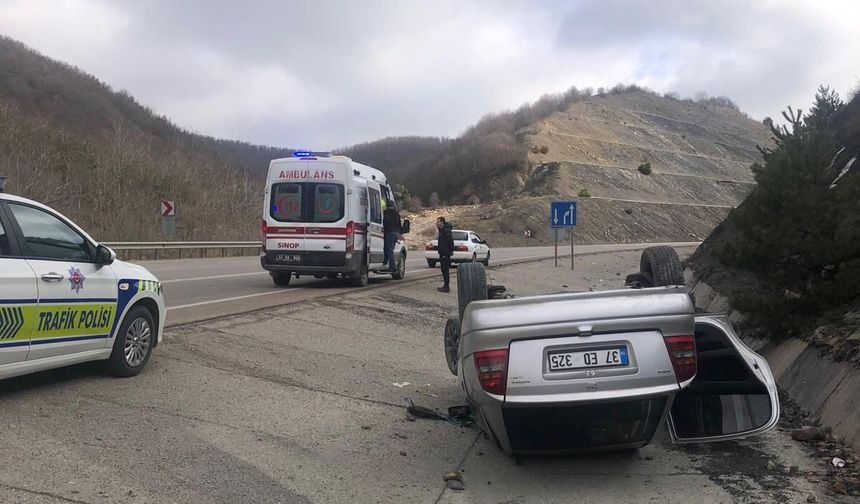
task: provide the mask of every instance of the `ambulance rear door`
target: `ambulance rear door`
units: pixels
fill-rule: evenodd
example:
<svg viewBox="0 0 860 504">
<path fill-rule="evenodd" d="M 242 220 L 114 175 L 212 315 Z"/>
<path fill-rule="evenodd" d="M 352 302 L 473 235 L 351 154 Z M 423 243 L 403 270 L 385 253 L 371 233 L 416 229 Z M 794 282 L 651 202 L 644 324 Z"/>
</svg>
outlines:
<svg viewBox="0 0 860 504">
<path fill-rule="evenodd" d="M 282 265 L 301 265 L 305 249 L 305 227 L 304 223 L 305 185 L 303 178 L 308 162 L 299 160 L 273 165 L 268 183 L 265 219 L 265 234 L 267 257 L 268 263 Z"/>
<path fill-rule="evenodd" d="M 347 184 L 352 175 L 347 173 L 346 162 L 321 159 L 308 161 L 308 173 L 311 178 L 305 187 L 305 252 L 305 266 L 342 267 L 345 263 L 347 224 Z"/>
</svg>

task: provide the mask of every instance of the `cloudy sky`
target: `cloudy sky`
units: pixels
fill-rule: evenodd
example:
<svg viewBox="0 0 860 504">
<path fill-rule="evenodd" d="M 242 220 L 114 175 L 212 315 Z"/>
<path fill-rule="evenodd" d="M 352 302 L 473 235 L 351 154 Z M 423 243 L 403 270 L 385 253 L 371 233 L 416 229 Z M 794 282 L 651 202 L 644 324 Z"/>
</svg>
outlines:
<svg viewBox="0 0 860 504">
<path fill-rule="evenodd" d="M 111 0 L 0 0 L 0 33 L 19 40 L 49 56 L 76 65 L 188 129 L 210 135 L 272 145 L 327 149 L 393 135 L 455 136 L 486 113 L 513 108 L 548 92 L 559 92 L 573 85 L 582 88 L 634 83 L 662 92 L 675 91 L 686 97 L 704 89 L 709 95 L 728 95 L 753 117 L 776 116 L 787 105 L 807 107 L 818 83 L 828 83 L 844 96 L 860 79 L 860 39 L 854 26 L 860 17 L 860 2 L 740 0 L 557 1 L 431 0 L 351 1 Z"/>
</svg>

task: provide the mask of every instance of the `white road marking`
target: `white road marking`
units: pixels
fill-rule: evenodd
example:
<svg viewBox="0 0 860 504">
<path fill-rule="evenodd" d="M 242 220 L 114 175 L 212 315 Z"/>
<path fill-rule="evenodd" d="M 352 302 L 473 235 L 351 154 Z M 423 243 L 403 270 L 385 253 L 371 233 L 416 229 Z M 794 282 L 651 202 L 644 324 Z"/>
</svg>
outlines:
<svg viewBox="0 0 860 504">
<path fill-rule="evenodd" d="M 297 287 L 293 288 L 246 295 L 226 298 L 222 298 L 176 306 L 167 307 L 167 311 L 181 309 L 183 309 L 212 304 L 240 300 L 250 298 L 296 291 L 305 289 L 303 287 Z"/>
<path fill-rule="evenodd" d="M 226 278 L 241 277 L 253 275 L 261 275 L 268 274 L 268 271 L 257 271 L 255 272 L 217 275 L 200 277 L 192 277 L 173 279 L 160 281 L 163 284 L 182 282 L 188 282 L 192 281 L 209 280 Z"/>
</svg>

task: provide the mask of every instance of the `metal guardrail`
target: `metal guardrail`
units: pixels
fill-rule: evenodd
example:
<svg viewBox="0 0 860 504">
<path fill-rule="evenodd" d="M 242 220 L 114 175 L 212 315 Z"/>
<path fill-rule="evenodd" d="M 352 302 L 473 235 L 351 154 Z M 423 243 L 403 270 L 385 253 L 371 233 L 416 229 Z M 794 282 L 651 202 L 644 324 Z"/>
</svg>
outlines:
<svg viewBox="0 0 860 504">
<path fill-rule="evenodd" d="M 154 251 L 155 255 L 155 259 L 158 259 L 159 251 L 179 251 L 179 256 L 181 259 L 183 250 L 197 250 L 220 249 L 223 257 L 226 249 L 246 249 L 261 248 L 261 240 L 255 240 L 253 241 L 173 241 L 151 242 L 105 242 L 104 244 L 119 253 L 123 253 L 127 251 Z"/>
</svg>

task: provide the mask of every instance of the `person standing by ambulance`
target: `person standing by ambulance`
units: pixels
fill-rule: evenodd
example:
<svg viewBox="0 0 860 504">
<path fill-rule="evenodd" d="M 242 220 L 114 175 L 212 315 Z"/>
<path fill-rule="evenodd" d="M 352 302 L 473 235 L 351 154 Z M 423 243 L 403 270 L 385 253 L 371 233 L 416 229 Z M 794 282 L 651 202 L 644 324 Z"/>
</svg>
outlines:
<svg viewBox="0 0 860 504">
<path fill-rule="evenodd" d="M 451 258 L 454 251 L 454 241 L 452 231 L 452 225 L 446 222 L 445 217 L 437 217 L 436 226 L 438 230 L 437 247 L 443 280 L 443 285 L 437 289 L 440 292 L 450 292 L 450 274 Z"/>
<path fill-rule="evenodd" d="M 388 265 L 391 272 L 396 274 L 397 270 L 397 266 L 394 254 L 394 248 L 397 242 L 402 237 L 402 223 L 400 215 L 393 201 L 387 200 L 385 203 L 385 210 L 383 214 L 384 248 L 384 257 L 383 266 Z"/>
</svg>

